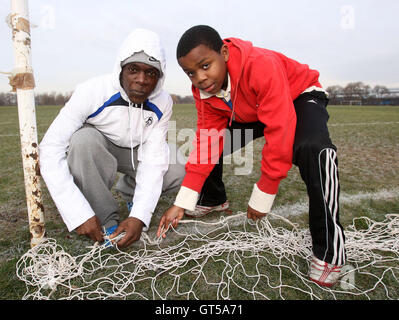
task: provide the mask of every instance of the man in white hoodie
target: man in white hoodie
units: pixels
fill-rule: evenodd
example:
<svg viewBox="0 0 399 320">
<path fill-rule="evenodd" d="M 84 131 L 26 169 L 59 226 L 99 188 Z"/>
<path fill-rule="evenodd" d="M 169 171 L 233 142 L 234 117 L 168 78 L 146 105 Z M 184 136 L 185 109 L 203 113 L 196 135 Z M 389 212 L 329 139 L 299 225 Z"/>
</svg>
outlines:
<svg viewBox="0 0 399 320">
<path fill-rule="evenodd" d="M 75 230 L 79 234 L 100 242 L 104 240 L 104 234 L 113 238 L 125 231 L 125 236 L 118 241 L 118 247 L 123 248 L 138 240 L 143 230 L 149 227 L 152 216 L 161 194 L 178 189 L 184 176 L 184 164 L 169 164 L 170 151 L 166 139 L 168 123 L 172 113 L 172 100 L 169 94 L 162 88 L 165 77 L 165 54 L 158 35 L 148 30 L 136 29 L 127 38 L 121 47 L 112 73 L 94 78 L 78 85 L 70 99 L 61 110 L 47 131 L 39 146 L 41 174 L 56 205 L 69 231 Z M 132 205 L 128 218 L 119 223 L 118 204 L 111 191 L 117 176 L 117 172 L 124 173 L 123 178 L 119 180 L 116 187 Z"/>
</svg>

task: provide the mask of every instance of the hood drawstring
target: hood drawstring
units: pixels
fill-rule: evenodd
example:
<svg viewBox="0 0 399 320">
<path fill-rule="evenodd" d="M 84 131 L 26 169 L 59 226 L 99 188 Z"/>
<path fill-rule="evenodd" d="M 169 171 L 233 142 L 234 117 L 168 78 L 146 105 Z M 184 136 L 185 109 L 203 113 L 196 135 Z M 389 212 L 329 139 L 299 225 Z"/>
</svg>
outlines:
<svg viewBox="0 0 399 320">
<path fill-rule="evenodd" d="M 142 102 L 141 105 L 141 118 L 140 122 L 141 126 L 140 143 L 140 148 L 139 148 L 141 152 L 141 150 L 143 142 L 143 138 L 144 122 L 143 124 L 144 119 L 143 112 L 143 108 L 144 104 Z"/>
<path fill-rule="evenodd" d="M 234 121 L 235 107 L 235 103 L 232 102 L 232 112 L 230 117 L 229 126 L 230 128 L 232 124 L 233 119 Z"/>
<path fill-rule="evenodd" d="M 129 119 L 129 131 L 130 141 L 131 157 L 131 161 L 133 168 L 133 170 L 136 170 L 134 160 L 133 144 L 133 140 L 132 133 L 133 132 L 132 127 L 132 118 L 131 114 L 133 106 L 133 105 L 129 100 L 129 107 L 128 111 Z"/>
<path fill-rule="evenodd" d="M 133 106 L 133 103 L 129 102 L 129 107 L 128 111 L 129 119 L 129 126 L 130 130 L 129 134 L 130 138 L 131 160 L 132 164 L 134 170 L 136 170 L 134 160 L 134 155 L 133 148 L 134 150 L 133 143 L 133 139 L 132 120 L 132 114 L 131 114 Z M 140 133 L 140 144 L 138 150 L 140 153 L 143 143 L 143 137 L 144 123 L 143 125 L 144 118 L 143 113 L 144 103 L 141 103 L 140 107 L 141 111 L 140 116 L 140 124 L 141 128 Z M 137 108 L 138 108 L 138 104 L 134 104 Z"/>
<path fill-rule="evenodd" d="M 241 57 L 241 66 L 239 74 L 237 78 L 237 82 L 235 85 L 235 89 L 234 96 L 235 97 L 231 96 L 232 108 L 232 112 L 229 123 L 229 125 L 230 127 L 234 118 L 235 110 L 235 103 L 238 91 L 239 83 L 241 79 L 244 68 L 243 67 L 245 62 L 245 58 L 246 56 L 241 47 L 237 47 L 240 49 Z"/>
<path fill-rule="evenodd" d="M 239 83 L 240 81 L 242 72 L 241 72 L 236 84 L 235 87 L 234 97 L 232 96 L 231 95 L 232 111 L 229 123 L 229 128 L 232 124 L 233 119 L 234 121 L 235 113 L 235 103 L 237 95 Z M 243 66 L 243 61 L 242 64 Z"/>
</svg>

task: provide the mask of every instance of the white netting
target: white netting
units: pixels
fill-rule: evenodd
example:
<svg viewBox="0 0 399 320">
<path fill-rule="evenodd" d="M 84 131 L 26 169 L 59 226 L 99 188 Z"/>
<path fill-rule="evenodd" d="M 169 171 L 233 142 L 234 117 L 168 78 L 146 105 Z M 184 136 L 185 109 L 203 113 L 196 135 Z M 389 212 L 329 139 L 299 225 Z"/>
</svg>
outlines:
<svg viewBox="0 0 399 320">
<path fill-rule="evenodd" d="M 303 299 L 399 299 L 399 214 L 387 215 L 384 221 L 377 222 L 365 217 L 355 219 L 352 225 L 345 230 L 347 261 L 341 282 L 332 288 L 321 287 L 308 280 L 307 273 L 312 253 L 310 235 L 307 229 L 301 229 L 281 216 L 270 214 L 268 218 L 256 222 L 246 219 L 246 213 L 240 213 L 212 222 L 182 220 L 177 230 L 170 231 L 166 240 L 152 239 L 143 232 L 139 245 L 127 251 L 121 251 L 116 248 L 109 250 L 104 245 L 94 244 L 87 253 L 74 257 L 65 252 L 53 239 L 48 239 L 22 256 L 17 264 L 17 276 L 26 283 L 27 291 L 23 299 Z"/>
</svg>

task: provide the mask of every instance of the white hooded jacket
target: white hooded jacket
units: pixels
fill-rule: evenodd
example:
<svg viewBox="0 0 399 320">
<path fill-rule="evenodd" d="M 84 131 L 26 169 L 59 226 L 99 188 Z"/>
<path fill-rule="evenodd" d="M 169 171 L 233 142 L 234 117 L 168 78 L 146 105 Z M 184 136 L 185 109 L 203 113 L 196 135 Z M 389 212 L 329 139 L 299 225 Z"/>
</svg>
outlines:
<svg viewBox="0 0 399 320">
<path fill-rule="evenodd" d="M 60 111 L 46 133 L 39 146 L 40 166 L 42 176 L 53 199 L 69 231 L 73 230 L 95 214 L 90 205 L 74 181 L 68 167 L 66 154 L 72 134 L 86 123 L 93 125 L 112 142 L 121 147 L 133 148 L 138 146 L 138 165 L 136 169 L 136 186 L 133 202 L 133 206 L 129 216 L 138 218 L 148 227 L 154 210 L 160 197 L 164 175 L 168 168 L 169 158 L 169 150 L 166 140 L 168 122 L 172 114 L 172 100 L 169 94 L 162 89 L 165 76 L 165 53 L 159 38 L 155 33 L 142 29 L 136 29 L 126 38 L 119 51 L 112 74 L 96 77 L 78 85 L 70 99 Z M 154 90 L 144 104 L 133 105 L 120 84 L 121 62 L 133 54 L 142 51 L 161 62 L 162 74 Z"/>
</svg>

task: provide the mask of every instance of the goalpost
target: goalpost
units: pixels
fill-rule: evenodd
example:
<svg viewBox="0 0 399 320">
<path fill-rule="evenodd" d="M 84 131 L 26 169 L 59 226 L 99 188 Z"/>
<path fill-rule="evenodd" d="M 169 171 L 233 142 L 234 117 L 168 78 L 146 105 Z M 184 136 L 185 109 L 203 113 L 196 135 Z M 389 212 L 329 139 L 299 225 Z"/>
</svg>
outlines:
<svg viewBox="0 0 399 320">
<path fill-rule="evenodd" d="M 25 189 L 29 222 L 29 228 L 31 236 L 31 247 L 35 246 L 43 240 L 45 233 L 44 212 L 42 202 L 42 196 L 40 182 L 40 175 L 37 132 L 34 92 L 35 83 L 31 63 L 31 43 L 30 28 L 28 4 L 28 0 L 11 0 L 11 13 L 7 19 L 12 30 L 12 35 L 15 65 L 10 77 L 10 83 L 13 92 L 16 92 L 17 96 L 20 137 Z"/>
</svg>

